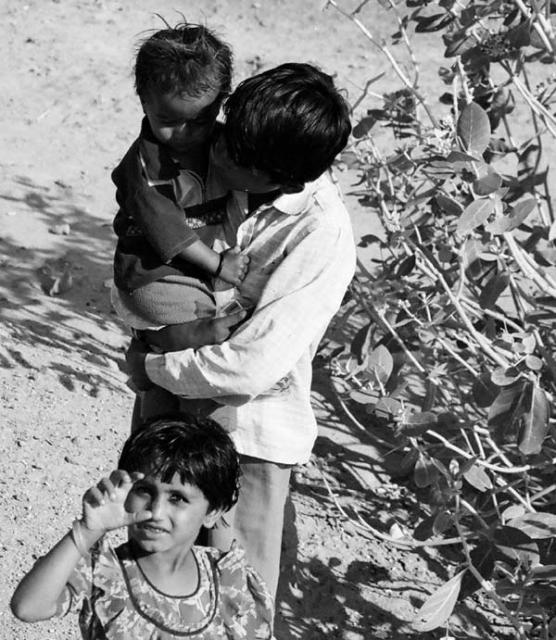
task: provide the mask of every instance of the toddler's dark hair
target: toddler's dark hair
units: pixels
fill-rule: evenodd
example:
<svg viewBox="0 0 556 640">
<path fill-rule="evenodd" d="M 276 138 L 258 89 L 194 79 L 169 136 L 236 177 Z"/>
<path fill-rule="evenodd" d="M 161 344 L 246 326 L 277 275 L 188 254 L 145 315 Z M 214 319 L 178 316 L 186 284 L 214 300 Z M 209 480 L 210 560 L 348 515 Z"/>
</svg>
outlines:
<svg viewBox="0 0 556 640">
<path fill-rule="evenodd" d="M 302 184 L 315 179 L 330 167 L 335 157 L 346 145 L 351 129 L 348 104 L 335 87 L 332 77 L 309 64 L 287 63 L 261 73 L 241 82 L 226 102 L 224 108 L 226 118 L 224 133 L 229 154 L 236 163 L 245 168 L 263 171 L 277 184 Z"/>
<path fill-rule="evenodd" d="M 192 97 L 197 97 L 209 90 L 217 90 L 222 98 L 230 92 L 231 85 L 233 56 L 230 47 L 205 26 L 183 22 L 155 33 L 141 43 L 137 53 L 135 65 L 135 87 L 138 95 L 144 99 L 153 91 L 163 94 L 171 93 L 186 94 Z"/>
<path fill-rule="evenodd" d="M 198 487 L 207 499 L 211 510 L 218 509 L 228 510 L 237 502 L 240 470 L 237 452 L 231 439 L 218 423 L 209 418 L 198 418 L 184 414 L 172 414 L 147 420 L 125 443 L 119 461 L 119 468 L 129 472 L 140 471 L 160 477 L 163 482 L 169 482 L 177 472 L 181 481 Z"/>
</svg>

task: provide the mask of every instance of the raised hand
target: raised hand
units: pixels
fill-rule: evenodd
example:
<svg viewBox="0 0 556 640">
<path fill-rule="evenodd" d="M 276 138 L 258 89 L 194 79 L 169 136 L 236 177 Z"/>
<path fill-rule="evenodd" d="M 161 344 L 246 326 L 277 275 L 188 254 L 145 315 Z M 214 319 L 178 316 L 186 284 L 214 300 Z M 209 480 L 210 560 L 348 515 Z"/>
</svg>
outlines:
<svg viewBox="0 0 556 640">
<path fill-rule="evenodd" d="M 228 283 L 237 286 L 239 286 L 247 274 L 249 265 L 249 257 L 241 252 L 239 247 L 234 247 L 222 253 L 222 266 L 218 277 Z"/>
<path fill-rule="evenodd" d="M 147 520 L 151 517 L 152 513 L 148 511 L 134 512 L 128 512 L 125 507 L 125 502 L 134 482 L 142 478 L 144 474 L 137 472 L 130 474 L 122 470 L 114 470 L 109 477 L 103 479 L 96 485 L 92 487 L 84 494 L 82 504 L 82 522 L 86 529 L 105 532 Z"/>
</svg>

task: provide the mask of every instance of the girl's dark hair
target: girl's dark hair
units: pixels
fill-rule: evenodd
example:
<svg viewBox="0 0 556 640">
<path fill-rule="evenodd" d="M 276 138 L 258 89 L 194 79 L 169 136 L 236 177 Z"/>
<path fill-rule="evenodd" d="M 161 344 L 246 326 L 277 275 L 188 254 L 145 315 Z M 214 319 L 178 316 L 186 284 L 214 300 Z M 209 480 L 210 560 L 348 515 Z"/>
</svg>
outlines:
<svg viewBox="0 0 556 640">
<path fill-rule="evenodd" d="M 128 472 L 141 471 L 161 478 L 162 482 L 170 482 L 174 475 L 178 474 L 182 482 L 196 486 L 202 491 L 208 502 L 211 510 L 217 509 L 228 510 L 237 502 L 240 470 L 237 452 L 231 439 L 218 423 L 209 418 L 199 418 L 183 414 L 173 414 L 148 420 L 125 442 L 119 461 L 119 468 Z"/>
<path fill-rule="evenodd" d="M 155 33 L 143 41 L 138 48 L 135 65 L 135 87 L 138 95 L 142 98 L 146 98 L 149 92 L 186 94 L 192 97 L 197 97 L 209 90 L 217 90 L 223 97 L 230 92 L 232 73 L 232 52 L 229 46 L 221 40 L 210 30 L 204 26 L 183 22 Z"/>
<path fill-rule="evenodd" d="M 224 106 L 226 118 L 224 133 L 229 155 L 240 166 L 265 172 L 274 183 L 281 184 L 302 184 L 315 179 L 330 167 L 335 157 L 346 145 L 351 129 L 348 104 L 335 87 L 332 77 L 309 64 L 287 63 L 251 77 L 239 84 Z"/>
</svg>

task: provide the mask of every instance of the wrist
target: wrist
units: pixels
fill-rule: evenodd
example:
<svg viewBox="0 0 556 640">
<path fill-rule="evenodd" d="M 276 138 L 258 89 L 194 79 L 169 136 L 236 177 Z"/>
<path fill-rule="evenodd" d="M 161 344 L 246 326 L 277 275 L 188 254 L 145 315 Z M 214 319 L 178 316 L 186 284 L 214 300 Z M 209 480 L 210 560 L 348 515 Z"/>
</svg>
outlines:
<svg viewBox="0 0 556 640">
<path fill-rule="evenodd" d="M 220 277 L 224 263 L 224 253 L 220 253 L 219 256 L 219 260 L 218 265 L 214 273 L 214 277 L 216 278 Z"/>
<path fill-rule="evenodd" d="M 82 519 L 76 519 L 73 521 L 70 533 L 71 539 L 79 552 L 82 556 L 87 554 L 92 546 L 106 533 L 102 530 L 93 530 L 88 528 Z"/>
</svg>

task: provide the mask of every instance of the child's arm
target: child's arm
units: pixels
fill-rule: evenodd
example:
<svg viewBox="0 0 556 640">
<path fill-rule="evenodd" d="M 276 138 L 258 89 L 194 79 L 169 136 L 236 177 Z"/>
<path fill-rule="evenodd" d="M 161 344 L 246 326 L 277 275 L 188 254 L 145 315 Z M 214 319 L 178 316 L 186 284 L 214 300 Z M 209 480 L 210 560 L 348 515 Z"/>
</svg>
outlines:
<svg viewBox="0 0 556 640">
<path fill-rule="evenodd" d="M 128 474 L 124 471 L 117 470 L 86 492 L 83 498 L 83 507 L 82 518 L 74 524 L 72 530 L 61 539 L 46 555 L 39 559 L 18 585 L 14 593 L 10 604 L 13 614 L 22 621 L 33 622 L 50 618 L 56 613 L 58 601 L 64 589 L 81 557 L 108 531 L 151 518 L 150 512 L 128 513 L 123 506 L 134 481 L 140 478 L 143 474 Z"/>
<path fill-rule="evenodd" d="M 178 253 L 177 257 L 194 264 L 211 274 L 233 285 L 240 285 L 246 274 L 249 261 L 249 257 L 241 253 L 239 248 L 235 247 L 221 253 L 217 253 L 200 240 L 196 240 Z"/>
</svg>

